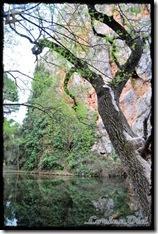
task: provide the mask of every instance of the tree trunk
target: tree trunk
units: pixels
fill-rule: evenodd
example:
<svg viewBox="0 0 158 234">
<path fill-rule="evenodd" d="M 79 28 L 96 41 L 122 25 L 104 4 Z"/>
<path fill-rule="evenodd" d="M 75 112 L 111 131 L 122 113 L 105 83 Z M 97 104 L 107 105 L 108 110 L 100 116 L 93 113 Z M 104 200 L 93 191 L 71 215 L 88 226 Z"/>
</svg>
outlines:
<svg viewBox="0 0 158 234">
<path fill-rule="evenodd" d="M 118 100 L 121 93 L 123 87 L 122 83 L 125 84 L 129 78 L 129 73 L 125 72 L 126 76 L 120 84 L 122 89 L 119 88 L 119 92 L 116 92 L 117 87 L 114 87 L 114 92 L 110 86 L 105 85 L 104 81 L 101 75 L 99 75 L 89 69 L 88 65 L 80 59 L 74 56 L 68 49 L 64 48 L 57 44 L 52 41 L 45 39 L 40 41 L 40 45 L 52 49 L 58 53 L 63 56 L 71 63 L 75 66 L 77 72 L 91 84 L 95 90 L 98 98 L 98 110 L 101 117 L 106 130 L 108 134 L 112 144 L 116 152 L 120 158 L 125 169 L 130 179 L 135 193 L 138 198 L 140 206 L 145 215 L 150 222 L 151 218 L 150 195 L 149 197 L 150 189 L 150 165 L 142 158 L 138 152 L 138 147 L 140 143 L 142 144 L 143 139 L 136 136 L 137 135 L 133 132 L 119 106 L 119 102 Z M 129 68 L 129 64 L 134 64 L 134 70 L 135 68 L 135 60 L 139 61 L 141 53 L 137 53 L 137 58 L 132 54 L 123 67 Z M 67 79 L 69 80 L 71 73 L 71 69 Z M 137 51 L 133 51 L 134 55 Z M 122 72 L 121 74 L 124 74 L 124 69 Z M 114 78 L 116 81 L 117 77 Z"/>
<path fill-rule="evenodd" d="M 121 160 L 124 167 L 130 179 L 135 193 L 138 198 L 139 202 L 144 214 L 150 222 L 151 218 L 151 205 L 149 193 L 150 193 L 150 167 L 148 163 L 140 156 L 137 150 L 136 146 L 140 138 L 131 136 L 132 131 L 125 118 L 122 112 L 118 106 L 116 101 L 115 101 L 112 89 L 110 87 L 102 88 L 102 91 L 97 92 L 98 102 L 98 110 L 103 122 L 110 139 L 116 152 Z"/>
</svg>

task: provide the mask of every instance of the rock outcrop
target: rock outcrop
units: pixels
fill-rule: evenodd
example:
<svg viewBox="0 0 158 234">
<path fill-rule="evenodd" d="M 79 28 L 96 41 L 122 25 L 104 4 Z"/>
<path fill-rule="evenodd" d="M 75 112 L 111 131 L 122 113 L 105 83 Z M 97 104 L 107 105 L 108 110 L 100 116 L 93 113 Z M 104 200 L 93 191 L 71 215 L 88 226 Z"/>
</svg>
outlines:
<svg viewBox="0 0 158 234">
<path fill-rule="evenodd" d="M 139 63 L 139 65 L 136 69 L 138 76 L 137 78 L 131 78 L 126 84 L 120 97 L 120 106 L 129 124 L 138 136 L 143 137 L 144 135 L 144 120 L 147 119 L 147 136 L 149 136 L 151 129 L 150 119 L 151 103 L 151 83 L 150 83 L 152 75 L 151 70 L 150 44 L 150 19 L 149 6 L 147 7 L 144 3 L 144 8 L 140 8 L 139 13 L 135 15 L 130 13 L 128 7 L 124 3 L 122 6 L 130 18 L 135 20 L 135 30 L 140 30 L 140 24 L 137 24 L 137 20 L 141 20 L 144 30 L 141 32 L 142 36 L 148 37 L 148 43 L 144 45 L 144 51 Z M 107 133 L 100 117 L 97 111 L 97 98 L 93 88 L 88 82 L 81 78 L 79 74 L 75 73 L 69 82 L 68 86 L 69 90 L 75 94 L 76 100 L 80 102 L 85 101 L 90 111 L 91 112 L 97 112 L 97 132 L 98 138 L 96 142 L 92 147 L 92 151 L 105 156 L 111 153 L 113 149 Z M 87 36 L 92 44 L 95 45 L 95 50 L 87 50 L 83 57 L 87 61 L 91 64 L 91 69 L 96 68 L 95 72 L 97 72 L 103 76 L 106 83 L 110 81 L 117 71 L 118 69 L 117 65 L 110 59 L 110 48 L 103 38 L 98 38 L 88 26 Z M 63 61 L 55 58 L 58 56 L 48 52 L 45 58 L 49 62 L 44 64 L 47 70 L 52 73 L 56 73 L 60 78 L 60 91 L 64 93 L 63 87 L 63 83 L 66 73 L 69 69 L 69 64 L 63 66 Z M 116 41 L 118 48 L 124 48 L 122 49 L 118 49 L 117 53 L 117 57 L 121 66 L 126 61 L 130 54 L 130 50 L 124 42 L 118 39 Z M 95 27 L 97 32 L 110 36 L 116 36 L 116 34 L 107 26 L 99 22 Z M 109 15 L 114 14 L 114 18 L 121 24 L 123 24 L 120 15 L 117 10 L 113 12 L 113 7 L 110 5 L 103 8 L 97 8 L 101 11 L 105 12 Z M 73 106 L 73 101 L 70 97 L 66 96 L 65 100 Z M 90 20 L 88 16 L 87 20 L 87 24 L 90 25 Z M 54 60 L 57 66 L 51 65 Z M 82 57 L 82 52 L 79 56 Z"/>
</svg>

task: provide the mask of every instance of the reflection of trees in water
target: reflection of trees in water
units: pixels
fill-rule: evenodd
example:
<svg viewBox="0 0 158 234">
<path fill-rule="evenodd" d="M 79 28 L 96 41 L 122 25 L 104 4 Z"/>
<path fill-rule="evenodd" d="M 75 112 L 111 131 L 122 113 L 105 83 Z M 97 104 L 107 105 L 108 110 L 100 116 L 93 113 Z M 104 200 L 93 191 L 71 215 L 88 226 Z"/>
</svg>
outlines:
<svg viewBox="0 0 158 234">
<path fill-rule="evenodd" d="M 130 210 L 130 206 L 128 205 L 127 194 L 123 193 L 122 192 L 122 196 L 116 189 L 111 195 L 112 196 L 107 195 L 100 197 L 96 200 L 92 202 L 96 210 L 99 215 L 94 215 L 90 216 L 89 221 L 84 223 L 90 225 L 108 225 L 117 226 L 115 225 L 122 226 L 148 226 L 149 224 L 147 218 L 144 218 L 143 213 L 139 210 L 135 211 Z"/>
<path fill-rule="evenodd" d="M 7 223 L 7 219 L 12 220 L 17 219 L 17 225 L 20 226 L 36 227 L 51 226 L 73 226 L 82 225 L 94 214 L 101 215 L 100 210 L 96 212 L 96 209 L 93 203 L 99 199 L 99 197 L 108 196 L 108 198 L 114 199 L 113 191 L 118 191 L 119 196 L 123 196 L 123 203 L 126 195 L 126 191 L 122 183 L 111 183 L 107 181 L 100 181 L 95 179 L 87 178 L 72 178 L 65 180 L 65 178 L 44 178 L 42 179 L 30 177 L 27 178 L 22 176 L 16 179 L 16 175 L 12 175 L 8 176 L 5 176 L 5 194 L 4 198 L 5 218 L 5 224 Z M 117 211 L 121 208 L 115 207 Z M 123 212 L 127 212 L 127 208 L 126 210 Z"/>
<path fill-rule="evenodd" d="M 125 189 L 120 189 L 114 188 L 112 192 L 105 194 L 97 199 L 92 201 L 94 208 L 95 206 L 97 216 L 98 217 L 92 216 L 93 218 L 95 217 L 95 219 L 104 217 L 105 218 L 112 216 L 112 218 L 117 218 L 121 216 L 125 216 L 128 214 L 132 213 L 128 204 L 128 198 L 127 193 Z"/>
</svg>

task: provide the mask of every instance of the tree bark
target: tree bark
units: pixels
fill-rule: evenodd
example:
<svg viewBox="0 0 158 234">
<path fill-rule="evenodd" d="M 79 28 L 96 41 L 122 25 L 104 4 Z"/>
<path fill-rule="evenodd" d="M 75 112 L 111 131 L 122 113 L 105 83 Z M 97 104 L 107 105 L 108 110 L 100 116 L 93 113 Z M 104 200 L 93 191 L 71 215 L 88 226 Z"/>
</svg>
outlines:
<svg viewBox="0 0 158 234">
<path fill-rule="evenodd" d="M 97 95 L 98 99 L 98 110 L 103 122 L 110 139 L 116 152 L 120 158 L 125 169 L 132 183 L 133 189 L 138 198 L 140 205 L 143 210 L 144 214 L 150 222 L 151 218 L 151 203 L 149 195 L 150 193 L 150 167 L 148 163 L 140 156 L 135 146 L 136 142 L 137 142 L 137 138 L 132 138 L 124 128 L 124 126 L 126 123 L 122 117 L 124 115 L 118 107 L 114 105 L 114 101 L 109 88 L 106 88 L 102 94 L 98 93 Z"/>
<path fill-rule="evenodd" d="M 145 216 L 148 218 L 149 222 L 151 221 L 151 203 L 149 195 L 150 193 L 150 165 L 143 159 L 138 151 L 139 147 L 138 148 L 139 144 L 144 144 L 143 139 L 138 138 L 132 131 L 128 124 L 126 119 L 119 107 L 119 98 L 126 83 L 135 70 L 135 68 L 138 64 L 143 52 L 143 40 L 137 35 L 128 33 L 125 28 L 121 25 L 111 16 L 110 17 L 103 13 L 99 12 L 94 8 L 96 7 L 92 4 L 88 5 L 89 13 L 91 20 L 92 28 L 94 33 L 97 34 L 94 28 L 93 20 L 97 20 L 109 26 L 119 36 L 121 40 L 125 41 L 127 46 L 131 49 L 131 53 L 125 64 L 119 67 L 119 69 L 115 76 L 109 84 L 109 86 L 104 85 L 101 89 L 95 89 L 97 94 L 98 100 L 98 110 L 103 122 L 110 139 L 116 152 L 120 158 L 127 173 L 130 178 L 134 190 L 138 198 L 140 205 L 142 208 Z M 100 34 L 96 36 L 99 36 L 103 37 Z"/>
</svg>

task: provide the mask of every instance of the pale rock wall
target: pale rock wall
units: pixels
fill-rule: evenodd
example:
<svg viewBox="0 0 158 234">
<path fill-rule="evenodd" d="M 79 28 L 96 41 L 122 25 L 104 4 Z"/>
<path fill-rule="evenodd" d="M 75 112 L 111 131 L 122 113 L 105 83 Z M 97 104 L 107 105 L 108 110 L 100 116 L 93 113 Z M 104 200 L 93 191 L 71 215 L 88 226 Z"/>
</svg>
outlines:
<svg viewBox="0 0 158 234">
<path fill-rule="evenodd" d="M 143 122 L 145 118 L 149 115 L 151 106 L 151 85 L 150 81 L 151 77 L 151 63 L 150 54 L 144 53 L 142 57 L 140 62 L 140 66 L 138 67 L 137 72 L 142 79 L 132 79 L 128 81 L 124 88 L 120 97 L 120 106 L 129 124 L 138 136 L 143 136 Z M 76 88 L 76 100 L 79 102 L 85 101 L 90 111 L 97 112 L 97 97 L 95 92 L 91 85 L 87 81 L 81 78 L 76 72 L 69 82 L 69 90 L 73 92 Z M 106 156 L 112 152 L 113 148 L 110 141 L 107 133 L 100 117 L 98 113 L 98 118 L 96 123 L 97 125 L 97 132 L 98 138 L 96 143 L 92 146 L 92 151 L 96 152 L 101 155 L 105 155 Z M 54 67 L 49 64 L 45 64 L 45 68 L 51 73 L 60 76 L 61 81 L 60 86 L 61 91 L 64 92 L 63 87 L 63 83 L 66 73 L 61 67 Z M 112 65 L 110 69 L 108 63 L 105 64 L 101 63 L 97 67 L 103 72 L 111 76 L 116 72 L 116 67 Z M 67 100 L 71 106 L 73 104 L 73 100 L 67 96 Z M 149 117 L 148 126 L 149 134 L 151 129 L 150 121 Z M 101 56 L 104 51 L 104 55 L 104 56 L 108 57 L 108 54 L 105 50 L 101 52 Z M 48 58 L 52 62 L 52 55 L 48 54 Z M 104 66 L 104 70 L 100 68 Z"/>
<path fill-rule="evenodd" d="M 120 106 L 129 124 L 135 133 L 139 136 L 143 136 L 143 125 L 144 119 L 149 116 L 148 121 L 148 135 L 150 134 L 151 130 L 150 118 L 151 102 L 152 91 L 150 82 L 152 77 L 151 64 L 152 64 L 150 55 L 149 43 L 144 47 L 144 50 L 138 66 L 136 69 L 137 73 L 141 79 L 130 79 L 125 86 L 120 97 Z M 97 127 L 98 139 L 97 141 L 91 149 L 99 154 L 105 154 L 105 156 L 112 152 L 113 149 L 107 133 L 102 122 L 101 118 L 99 116 L 97 123 Z M 144 26 L 144 31 L 142 35 L 148 36 L 148 42 L 150 43 L 151 40 L 150 35 L 151 28 L 150 23 L 150 16 L 148 10 L 144 4 L 144 9 L 133 19 L 141 21 L 143 28 Z M 130 51 L 123 41 L 118 40 L 118 45 L 123 48 L 117 54 L 120 64 L 124 63 L 130 54 Z M 99 23 L 97 32 L 114 35 L 115 33 L 108 27 Z M 109 72 L 105 74 L 109 74 L 110 71 L 110 76 L 114 77 L 117 71 L 117 66 L 113 63 L 110 62 Z M 103 9 L 102 6 L 99 10 L 104 12 L 107 10 L 106 14 L 111 15 L 112 7 L 107 8 Z M 114 18 L 120 23 L 122 23 L 119 15 L 115 14 Z M 139 31 L 139 26 L 136 22 L 135 29 Z M 127 8 L 127 5 L 124 4 L 121 6 Z M 96 96 L 92 98 L 96 101 Z"/>
<path fill-rule="evenodd" d="M 143 122 L 145 118 L 149 115 L 151 106 L 151 94 L 152 96 L 150 80 L 152 76 L 151 69 L 151 59 L 150 54 L 149 45 L 146 45 L 138 66 L 136 69 L 137 73 L 141 79 L 130 79 L 125 86 L 121 95 L 120 100 L 120 106 L 129 124 L 138 136 L 143 136 Z M 106 44 L 104 40 L 95 36 L 91 29 L 88 33 L 92 44 L 99 45 L 103 46 L 95 46 L 95 49 L 91 51 L 87 51 L 85 58 L 91 65 L 97 68 L 101 72 L 95 71 L 103 76 L 105 83 L 110 82 L 109 77 L 113 78 L 117 70 L 117 66 L 113 62 L 109 61 L 109 48 Z M 90 110 L 96 112 L 97 110 L 97 98 L 94 90 L 91 85 L 77 74 L 75 74 L 72 78 L 69 83 L 69 87 L 70 91 L 76 89 L 76 97 L 77 101 L 85 101 L 87 104 Z M 113 149 L 107 133 L 100 117 L 98 113 L 97 126 L 97 132 L 98 138 L 96 143 L 92 146 L 92 151 L 96 152 L 101 155 L 107 155 L 111 153 Z M 65 70 L 62 62 L 49 52 L 47 58 L 52 64 L 52 62 L 60 66 L 51 66 L 53 65 L 45 62 L 45 66 L 50 73 L 59 75 L 61 79 L 60 85 L 63 86 L 63 81 L 65 77 L 67 68 Z M 144 11 L 139 14 L 136 19 L 141 20 L 144 28 L 145 34 L 149 36 L 149 43 L 150 41 L 150 18 L 149 13 L 145 7 Z M 123 41 L 119 40 L 117 42 L 121 49 L 117 54 L 120 64 L 123 64 L 127 59 L 130 54 L 130 50 Z M 109 27 L 103 24 L 98 23 L 96 28 L 98 33 L 104 33 L 107 35 L 117 35 Z M 102 6 L 99 11 L 103 11 L 110 15 L 112 14 L 112 5 L 106 6 L 104 10 Z M 114 17 L 120 23 L 122 23 L 120 16 L 116 10 Z M 148 129 L 150 134 L 151 126 L 149 117 L 148 124 Z M 67 96 L 68 102 L 73 105 L 72 99 Z M 128 8 L 124 3 L 121 7 L 127 7 L 127 11 L 128 13 Z M 139 30 L 136 24 L 135 29 Z M 90 69 L 94 69 L 90 65 Z M 60 89 L 64 92 L 63 88 Z M 89 17 L 87 21 L 90 21 Z"/>
<path fill-rule="evenodd" d="M 144 80 L 137 79 L 133 83 L 130 79 L 125 86 L 120 97 L 120 106 L 129 124 L 135 133 L 139 136 L 143 136 L 143 123 L 145 118 L 150 114 L 151 106 L 151 96 L 152 94 L 151 89 L 151 85 L 149 81 L 144 82 Z M 96 143 L 91 150 L 95 151 L 100 154 L 108 154 L 112 152 L 112 147 L 109 138 L 102 122 L 101 118 L 99 117 L 97 124 L 98 141 Z M 151 129 L 150 118 L 149 116 L 148 123 L 148 134 L 149 136 Z M 94 99 L 93 102 L 94 104 Z"/>
</svg>

